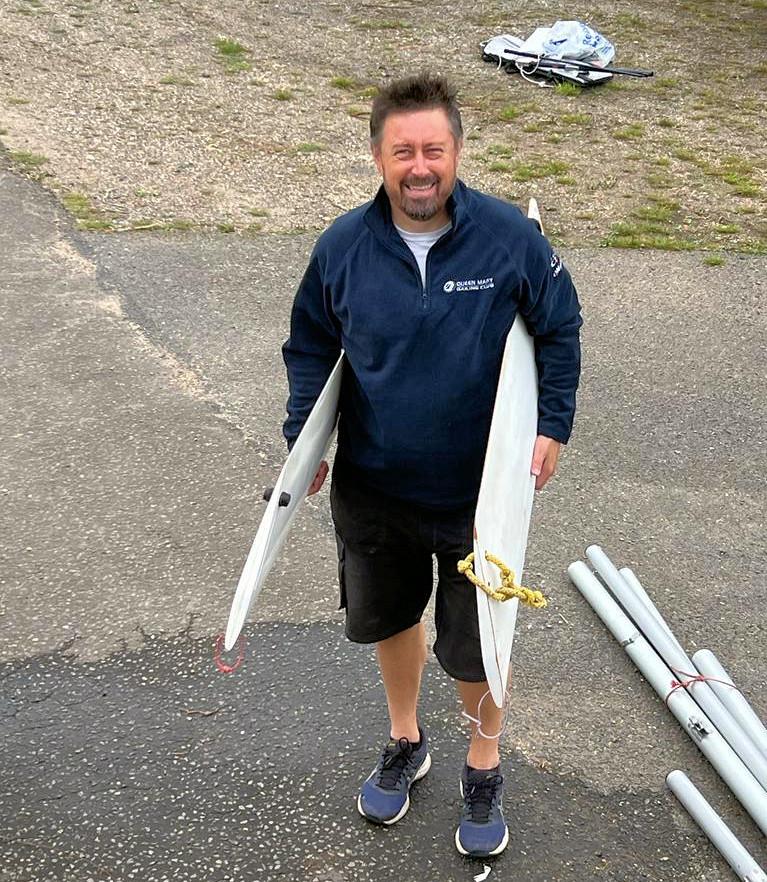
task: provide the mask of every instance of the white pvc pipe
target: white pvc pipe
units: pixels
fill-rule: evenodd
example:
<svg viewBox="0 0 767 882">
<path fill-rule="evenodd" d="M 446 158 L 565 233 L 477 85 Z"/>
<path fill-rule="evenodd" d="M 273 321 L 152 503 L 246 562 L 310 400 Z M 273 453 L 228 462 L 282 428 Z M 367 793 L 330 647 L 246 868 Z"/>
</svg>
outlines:
<svg viewBox="0 0 767 882">
<path fill-rule="evenodd" d="M 767 882 L 767 876 L 752 856 L 740 842 L 699 791 L 682 771 L 674 770 L 668 774 L 666 781 L 669 787 L 705 834 L 722 855 L 739 878 L 745 882 Z"/>
<path fill-rule="evenodd" d="M 653 615 L 660 626 L 674 643 L 681 653 L 685 651 L 674 635 L 672 631 L 635 574 L 629 567 L 623 567 L 618 571 L 624 578 L 629 587 L 633 590 L 634 594 L 640 598 L 647 608 Z"/>
<path fill-rule="evenodd" d="M 568 574 L 575 585 L 661 698 L 665 700 L 669 709 L 683 728 L 716 770 L 762 831 L 767 836 L 767 794 L 741 760 L 690 696 L 685 689 L 672 690 L 673 674 L 583 561 L 577 561 L 568 567 Z"/>
<path fill-rule="evenodd" d="M 743 694 L 738 690 L 730 676 L 712 651 L 705 649 L 701 649 L 693 655 L 692 660 L 699 672 L 703 675 L 714 679 L 709 680 L 710 687 L 764 755 L 767 757 L 767 730 Z"/>
<path fill-rule="evenodd" d="M 691 659 L 667 634 L 668 627 L 662 629 L 655 617 L 632 591 L 605 552 L 597 545 L 590 545 L 586 551 L 589 560 L 646 638 L 681 682 L 690 681 L 686 688 L 722 735 L 728 742 L 762 786 L 767 790 L 767 759 L 756 746 L 705 681 L 691 679 L 698 676 Z"/>
</svg>

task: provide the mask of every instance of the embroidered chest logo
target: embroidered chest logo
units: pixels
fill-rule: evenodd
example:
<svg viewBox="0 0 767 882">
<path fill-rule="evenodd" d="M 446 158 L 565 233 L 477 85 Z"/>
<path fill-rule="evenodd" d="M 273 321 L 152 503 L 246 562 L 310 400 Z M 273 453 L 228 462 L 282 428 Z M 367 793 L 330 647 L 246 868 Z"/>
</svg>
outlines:
<svg viewBox="0 0 767 882">
<path fill-rule="evenodd" d="M 463 292 L 487 290 L 494 288 L 494 277 L 487 277 L 485 278 L 458 280 L 449 280 L 444 283 L 443 287 L 443 291 L 449 294 L 454 292 L 459 293 Z"/>
</svg>

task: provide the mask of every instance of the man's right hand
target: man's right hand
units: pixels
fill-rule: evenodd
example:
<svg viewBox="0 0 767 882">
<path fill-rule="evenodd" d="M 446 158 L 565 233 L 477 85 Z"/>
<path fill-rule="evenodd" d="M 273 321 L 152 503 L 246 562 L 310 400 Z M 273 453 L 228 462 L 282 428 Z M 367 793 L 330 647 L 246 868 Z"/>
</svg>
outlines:
<svg viewBox="0 0 767 882">
<path fill-rule="evenodd" d="M 323 460 L 314 479 L 307 492 L 307 497 L 315 494 L 320 490 L 324 483 L 329 471 L 328 462 Z"/>
</svg>

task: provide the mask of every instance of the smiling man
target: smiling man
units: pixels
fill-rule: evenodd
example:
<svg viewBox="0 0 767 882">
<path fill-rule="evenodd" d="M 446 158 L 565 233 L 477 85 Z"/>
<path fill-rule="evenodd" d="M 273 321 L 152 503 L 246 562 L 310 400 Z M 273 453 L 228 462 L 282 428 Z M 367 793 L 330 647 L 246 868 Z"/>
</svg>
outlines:
<svg viewBox="0 0 767 882">
<path fill-rule="evenodd" d="M 338 548 L 341 597 L 349 640 L 375 644 L 390 717 L 389 738 L 372 773 L 362 784 L 356 803 L 361 814 L 374 823 L 389 825 L 401 820 L 410 806 L 410 788 L 432 765 L 426 733 L 418 715 L 418 695 L 427 652 L 422 616 L 434 587 L 433 558 L 437 563 L 434 655 L 456 683 L 468 715 L 482 718 L 482 732 L 497 732 L 501 721 L 493 700 L 481 701 L 488 691 L 481 658 L 475 591 L 456 568 L 471 549 L 473 520 L 505 340 L 518 312 L 534 337 L 539 378 L 539 425 L 531 467 L 539 490 L 555 472 L 560 446 L 568 440 L 572 428 L 580 361 L 580 308 L 570 276 L 537 228 L 515 207 L 467 187 L 456 177 L 464 136 L 455 94 L 444 78 L 422 75 L 390 83 L 374 98 L 370 122 L 371 150 L 383 183 L 375 199 L 339 218 L 319 239 L 294 301 L 290 337 L 283 348 L 290 388 L 285 434 L 289 444 L 295 440 L 342 348 L 346 353 L 331 501 Z M 503 780 L 497 739 L 485 738 L 474 724 L 460 786 L 464 804 L 454 839 L 459 852 L 479 857 L 500 854 L 510 838 L 502 811 Z M 309 492 L 320 490 L 329 469 L 324 463 Z"/>
</svg>

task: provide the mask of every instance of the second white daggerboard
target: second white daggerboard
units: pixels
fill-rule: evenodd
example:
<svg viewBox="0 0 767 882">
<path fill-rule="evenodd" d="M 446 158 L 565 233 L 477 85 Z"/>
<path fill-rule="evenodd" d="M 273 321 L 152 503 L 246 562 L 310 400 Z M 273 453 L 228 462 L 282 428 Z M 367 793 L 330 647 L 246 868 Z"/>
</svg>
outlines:
<svg viewBox="0 0 767 882">
<path fill-rule="evenodd" d="M 287 458 L 274 487 L 240 577 L 231 609 L 224 640 L 225 650 L 230 650 L 236 642 L 250 609 L 287 537 L 292 522 L 303 501 L 336 433 L 344 357 L 342 352 Z"/>
<path fill-rule="evenodd" d="M 533 340 L 518 314 L 506 340 L 475 517 L 474 566 L 477 576 L 493 588 L 500 588 L 501 576 L 497 567 L 486 562 L 484 553 L 488 551 L 504 562 L 521 582 L 536 480 L 531 473 L 532 456 L 537 435 L 538 409 L 538 381 Z M 492 698 L 498 707 L 503 707 L 516 620 L 518 602 L 516 598 L 500 602 L 492 599 L 481 589 L 476 588 L 483 664 Z M 532 199 L 528 216 L 540 223 L 535 203 Z"/>
</svg>

